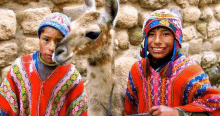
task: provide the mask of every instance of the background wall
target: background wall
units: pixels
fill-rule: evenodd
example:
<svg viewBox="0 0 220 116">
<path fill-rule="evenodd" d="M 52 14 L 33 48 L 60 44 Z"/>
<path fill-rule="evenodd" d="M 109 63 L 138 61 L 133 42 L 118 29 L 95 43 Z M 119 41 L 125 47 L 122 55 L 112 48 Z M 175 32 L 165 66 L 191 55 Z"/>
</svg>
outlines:
<svg viewBox="0 0 220 116">
<path fill-rule="evenodd" d="M 181 52 L 185 55 L 191 58 L 201 65 L 206 72 L 209 72 L 211 68 L 218 64 L 218 59 L 220 56 L 220 4 L 219 0 L 120 0 L 120 7 L 118 16 L 118 20 L 116 24 L 115 46 L 116 66 L 116 75 L 121 81 L 126 86 L 128 72 L 131 66 L 139 57 L 139 49 L 142 38 L 141 30 L 144 20 L 149 13 L 156 9 L 176 7 L 181 9 L 183 22 L 183 43 Z M 0 83 L 6 75 L 13 61 L 18 57 L 25 54 L 31 53 L 39 49 L 39 40 L 37 34 L 37 30 L 38 26 L 45 16 L 53 12 L 61 12 L 69 16 L 73 21 L 80 13 L 84 7 L 83 0 L 0 0 Z M 87 82 L 86 77 L 86 64 L 85 60 L 78 60 L 73 62 L 84 77 L 85 85 Z M 219 76 L 211 76 L 210 79 L 213 85 L 217 87 L 219 86 L 220 82 Z M 103 11 L 104 0 L 96 0 L 97 10 L 101 12 Z"/>
</svg>

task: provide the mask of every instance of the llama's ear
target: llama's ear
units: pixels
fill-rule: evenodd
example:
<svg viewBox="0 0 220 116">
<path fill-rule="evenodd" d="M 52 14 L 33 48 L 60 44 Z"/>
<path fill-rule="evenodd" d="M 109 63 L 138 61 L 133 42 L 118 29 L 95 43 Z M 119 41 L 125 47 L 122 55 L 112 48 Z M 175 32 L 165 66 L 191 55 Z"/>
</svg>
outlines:
<svg viewBox="0 0 220 116">
<path fill-rule="evenodd" d="M 118 11 L 119 7 L 119 3 L 118 0 L 105 0 L 105 10 L 103 14 L 102 12 L 102 15 L 100 19 L 100 22 L 106 24 L 104 23 L 113 24 L 114 26 L 115 21 Z"/>
<path fill-rule="evenodd" d="M 84 4 L 86 5 L 87 9 L 85 10 L 90 11 L 92 10 L 93 11 L 97 10 L 96 9 L 96 7 L 95 0 L 84 0 Z"/>
</svg>

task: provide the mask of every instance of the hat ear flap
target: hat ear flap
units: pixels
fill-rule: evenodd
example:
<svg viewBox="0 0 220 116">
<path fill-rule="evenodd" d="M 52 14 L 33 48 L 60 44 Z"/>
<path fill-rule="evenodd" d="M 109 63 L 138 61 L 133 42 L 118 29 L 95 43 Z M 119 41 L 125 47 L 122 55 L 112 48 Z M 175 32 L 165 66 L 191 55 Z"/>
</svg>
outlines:
<svg viewBox="0 0 220 116">
<path fill-rule="evenodd" d="M 142 42 L 141 44 L 140 55 L 140 56 L 144 58 L 145 57 L 147 57 L 147 50 L 148 52 L 147 48 L 148 36 L 145 36 L 145 37 Z"/>
</svg>

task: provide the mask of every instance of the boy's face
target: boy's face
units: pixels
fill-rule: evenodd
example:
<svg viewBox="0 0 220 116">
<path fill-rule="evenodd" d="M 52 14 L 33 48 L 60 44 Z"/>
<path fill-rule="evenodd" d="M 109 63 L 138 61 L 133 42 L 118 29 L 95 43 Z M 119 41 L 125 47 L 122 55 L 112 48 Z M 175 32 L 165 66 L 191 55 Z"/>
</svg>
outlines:
<svg viewBox="0 0 220 116">
<path fill-rule="evenodd" d="M 171 51 L 172 53 L 174 42 L 174 36 L 173 32 L 171 32 L 168 28 L 164 27 L 158 27 L 156 28 L 155 28 L 149 31 L 148 36 L 148 50 L 149 52 L 155 60 L 161 59 L 168 55 Z"/>
<path fill-rule="evenodd" d="M 60 31 L 54 28 L 50 27 L 45 27 L 44 31 L 40 34 L 40 48 L 41 58 L 44 62 L 52 64 L 50 63 L 54 63 L 52 59 L 52 55 L 54 51 L 55 47 L 64 37 Z"/>
</svg>

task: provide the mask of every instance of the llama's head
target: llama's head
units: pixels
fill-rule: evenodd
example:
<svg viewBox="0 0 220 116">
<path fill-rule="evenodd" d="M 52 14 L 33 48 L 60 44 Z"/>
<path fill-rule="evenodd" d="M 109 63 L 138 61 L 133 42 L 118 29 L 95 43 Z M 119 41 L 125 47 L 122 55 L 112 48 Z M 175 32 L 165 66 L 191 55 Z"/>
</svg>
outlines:
<svg viewBox="0 0 220 116">
<path fill-rule="evenodd" d="M 90 11 L 85 13 L 77 19 L 71 23 L 70 27 L 71 29 L 70 33 L 64 38 L 62 40 L 56 47 L 55 49 L 53 58 L 55 62 L 62 65 L 70 63 L 73 57 L 77 57 L 78 58 L 82 56 L 86 58 L 93 58 L 99 56 L 103 54 L 103 51 L 107 51 L 108 47 L 112 45 L 112 36 L 111 31 L 114 24 L 115 20 L 118 10 L 118 6 L 119 4 L 117 0 L 106 0 L 105 3 L 105 11 L 102 13 L 94 11 Z"/>
</svg>

